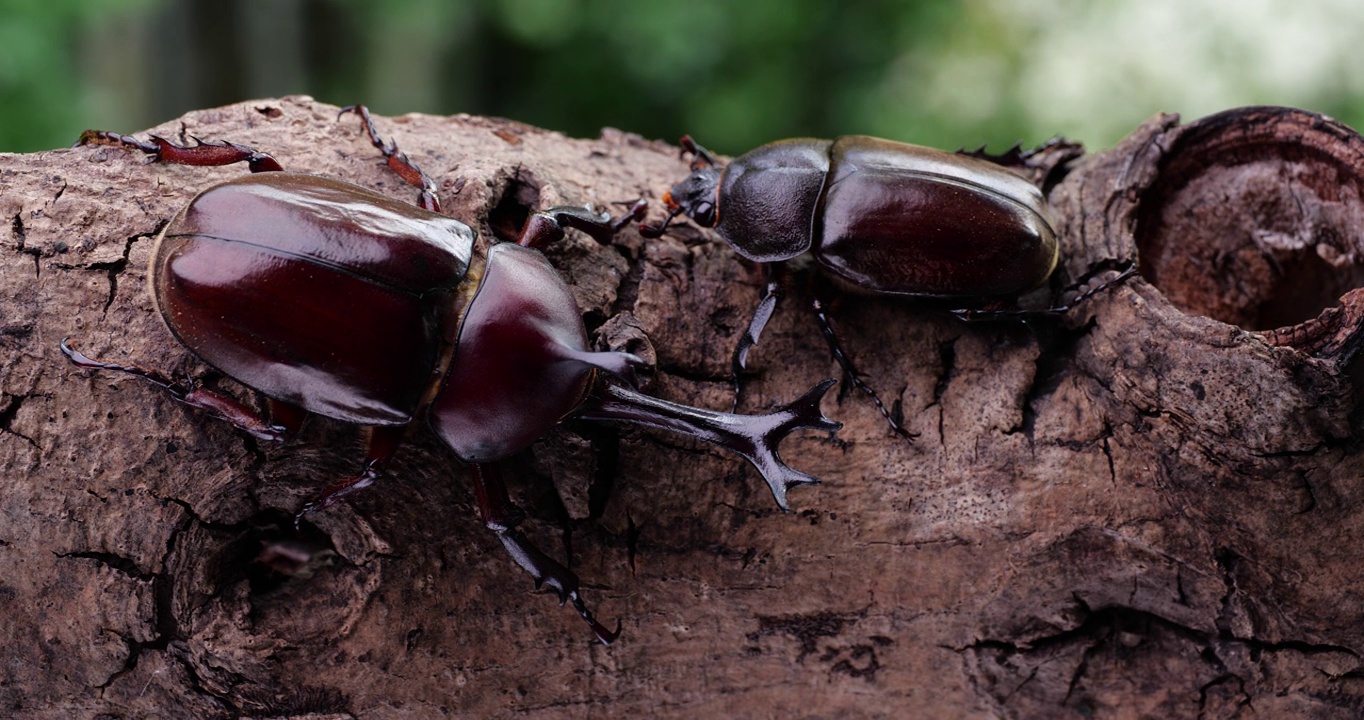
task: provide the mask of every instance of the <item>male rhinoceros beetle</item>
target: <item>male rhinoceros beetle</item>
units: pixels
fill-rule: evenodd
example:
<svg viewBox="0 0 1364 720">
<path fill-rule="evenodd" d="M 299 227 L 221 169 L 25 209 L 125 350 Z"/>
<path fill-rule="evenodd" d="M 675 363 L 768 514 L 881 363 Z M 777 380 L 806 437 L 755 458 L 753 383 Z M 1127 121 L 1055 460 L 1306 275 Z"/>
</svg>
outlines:
<svg viewBox="0 0 1364 720">
<path fill-rule="evenodd" d="M 562 419 L 621 421 L 665 429 L 721 445 L 754 463 L 784 509 L 787 488 L 818 481 L 783 464 L 776 450 L 782 439 L 796 428 L 839 429 L 819 411 L 819 401 L 834 381 L 820 383 L 795 402 L 758 417 L 711 412 L 648 397 L 622 384 L 639 358 L 620 352 L 591 352 L 579 310 L 563 280 L 534 247 L 561 237 L 568 226 L 606 239 L 643 214 L 643 200 L 617 221 L 584 208 L 556 207 L 530 216 L 517 243 L 489 243 L 462 222 L 440 215 L 434 183 L 393 144 L 384 144 L 364 107 L 355 108 L 368 133 L 395 172 L 420 191 L 419 208 L 336 179 L 286 172 L 267 154 L 229 143 L 202 143 L 183 148 L 155 136 L 150 143 L 106 132 L 87 131 L 80 144 L 106 144 L 140 150 L 157 162 L 216 166 L 246 161 L 254 174 L 205 189 L 165 226 L 158 238 L 149 270 L 155 302 L 171 333 L 200 359 L 267 398 L 268 416 L 215 391 L 136 366 L 92 360 L 62 341 L 61 349 L 78 367 L 131 373 L 163 387 L 177 400 L 220 417 L 261 439 L 282 440 L 292 436 L 308 412 L 371 428 L 362 472 L 334 483 L 298 513 L 299 518 L 373 482 L 414 419 L 422 415 L 462 460 L 469 463 L 480 516 L 519 565 L 574 606 L 604 644 L 619 636 L 596 621 L 580 597 L 577 576 L 536 548 L 516 527 L 519 516 L 493 463 L 524 449 Z"/>
<path fill-rule="evenodd" d="M 760 146 L 719 169 L 715 157 L 688 137 L 682 139 L 683 150 L 692 155 L 691 174 L 663 195 L 670 212 L 661 224 L 641 227 L 642 234 L 657 238 L 680 213 L 702 226 L 715 228 L 740 256 L 762 265 L 768 274 L 766 291 L 733 355 L 736 406 L 746 358 L 774 311 L 782 289 L 770 265 L 810 253 L 821 268 L 854 293 L 953 299 L 975 305 L 1002 298 L 1012 298 L 1042 285 L 1056 268 L 1059 245 L 1045 198 L 1035 185 L 990 160 L 866 136 L 845 136 L 834 139 L 788 139 Z M 823 300 L 813 302 L 824 336 L 849 382 L 870 397 L 895 432 L 912 438 L 855 370 L 828 321 Z M 1012 312 L 960 310 L 962 317 L 998 317 Z M 1108 282 L 1077 297 L 1071 305 L 1107 286 Z M 1070 306 L 1057 306 L 1041 312 L 1064 312 Z"/>
</svg>

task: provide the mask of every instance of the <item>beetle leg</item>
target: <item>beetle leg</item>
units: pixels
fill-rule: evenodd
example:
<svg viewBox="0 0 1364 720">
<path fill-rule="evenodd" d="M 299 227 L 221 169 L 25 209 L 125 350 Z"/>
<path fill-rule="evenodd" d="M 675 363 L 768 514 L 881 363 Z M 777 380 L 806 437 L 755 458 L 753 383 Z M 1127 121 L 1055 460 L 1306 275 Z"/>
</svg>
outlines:
<svg viewBox="0 0 1364 720">
<path fill-rule="evenodd" d="M 647 210 L 647 200 L 640 199 L 632 204 L 627 212 L 617 219 L 605 213 L 598 214 L 589 208 L 574 206 L 557 206 L 531 214 L 527 219 L 517 240 L 518 245 L 537 249 L 563 238 L 565 228 L 573 228 L 585 232 L 601 243 L 606 243 L 632 221 L 642 220 Z"/>
<path fill-rule="evenodd" d="M 205 141 L 195 138 L 196 145 L 190 146 L 179 146 L 159 136 L 151 136 L 150 142 L 144 142 L 132 137 L 106 131 L 86 130 L 75 145 L 109 145 L 141 151 L 151 157 L 150 161 L 195 166 L 223 166 L 246 161 L 251 173 L 283 171 L 282 166 L 270 155 L 250 147 L 224 141 Z"/>
<path fill-rule="evenodd" d="M 985 160 L 1014 170 L 1026 176 L 1046 192 L 1060 182 L 1068 171 L 1070 162 L 1084 155 L 1085 151 L 1082 144 L 1069 141 L 1059 135 L 1030 150 L 1023 150 L 1019 142 L 1001 154 L 988 153 L 983 145 L 972 151 L 958 150 L 957 154 Z"/>
<path fill-rule="evenodd" d="M 406 434 L 407 425 L 371 427 L 366 448 L 366 455 L 362 471 L 356 475 L 336 481 L 323 490 L 318 497 L 304 505 L 295 516 L 296 529 L 306 515 L 325 509 L 343 497 L 365 488 L 373 484 L 383 466 L 395 453 Z"/>
<path fill-rule="evenodd" d="M 341 109 L 337 118 L 349 112 L 355 112 L 360 118 L 371 143 L 384 155 L 388 167 L 407 183 L 420 190 L 418 205 L 433 212 L 440 212 L 439 198 L 435 195 L 437 189 L 433 180 L 403 152 L 399 150 L 395 141 L 385 142 L 379 134 L 367 107 L 363 105 L 353 105 Z"/>
<path fill-rule="evenodd" d="M 508 498 L 504 480 L 494 464 L 473 464 L 472 476 L 477 505 L 486 528 L 494 532 L 514 561 L 532 576 L 537 588 L 547 586 L 556 591 L 562 604 L 569 601 L 603 644 L 608 645 L 620 636 L 621 629 L 619 620 L 615 631 L 609 630 L 597 621 L 580 596 L 578 578 L 573 572 L 539 550 L 515 527 L 522 519 Z"/>
<path fill-rule="evenodd" d="M 758 343 L 762 332 L 773 314 L 781 298 L 781 285 L 774 263 L 762 263 L 766 286 L 764 294 L 757 305 L 746 329 L 739 339 L 732 357 L 732 368 L 734 395 L 731 412 L 736 412 L 742 390 L 741 375 L 746 369 L 747 356 L 752 347 Z"/>
<path fill-rule="evenodd" d="M 282 428 L 285 439 L 293 438 L 298 432 L 307 415 L 307 411 L 296 405 L 271 398 L 267 398 L 267 406 L 271 420 L 278 426 Z"/>
<path fill-rule="evenodd" d="M 1114 269 L 1118 270 L 1118 274 L 1112 278 L 1080 293 L 1067 304 L 1049 309 L 1054 313 L 1058 314 L 1067 312 L 1095 295 L 1124 282 L 1129 278 L 1137 274 L 1138 270 L 1134 262 L 1130 260 L 1118 263 L 1116 268 L 1107 267 L 1107 263 L 1102 263 L 1088 272 L 1076 283 L 1067 289 L 1067 292 L 1077 290 L 1086 283 L 1090 282 L 1096 274 L 1105 270 Z"/>
<path fill-rule="evenodd" d="M 668 213 L 662 222 L 653 224 L 647 224 L 641 223 L 639 230 L 641 236 L 647 239 L 653 239 L 661 237 L 676 217 L 684 212 L 681 206 L 675 205 L 669 208 Z M 665 203 L 671 200 L 670 195 L 665 194 L 664 199 Z"/>
<path fill-rule="evenodd" d="M 911 432 L 904 428 L 896 414 L 891 412 L 871 387 L 864 382 L 843 347 L 820 300 L 816 297 L 812 302 L 812 308 L 819 323 L 823 335 L 834 359 L 844 372 L 845 382 L 867 395 L 895 433 L 909 440 L 917 437 L 918 433 Z"/>
<path fill-rule="evenodd" d="M 750 461 L 768 483 L 779 507 L 787 511 L 787 491 L 791 486 L 817 484 L 818 478 L 795 470 L 782 462 L 777 450 L 782 440 L 791 432 L 801 427 L 834 432 L 843 426 L 823 416 L 819 408 L 820 400 L 835 381 L 831 379 L 821 382 L 795 401 L 762 415 L 744 415 L 712 411 L 680 405 L 646 395 L 612 382 L 599 383 L 576 417 L 583 420 L 620 421 L 667 430 L 715 444 L 736 453 Z"/>
<path fill-rule="evenodd" d="M 1097 294 L 1122 283 L 1139 272 L 1133 261 L 1120 262 L 1114 268 L 1109 260 L 1092 269 L 1074 284 L 1064 290 L 1062 294 L 1076 290 L 1093 279 L 1095 275 L 1106 270 L 1118 270 L 1118 274 L 1114 277 L 1082 292 L 1067 303 L 1046 308 L 1038 309 L 1005 310 L 983 309 L 961 309 L 951 310 L 952 314 L 965 321 L 974 322 L 1049 316 L 1063 315 Z"/>
<path fill-rule="evenodd" d="M 690 135 L 684 135 L 680 141 L 683 156 L 689 152 L 694 156 L 691 165 L 693 171 L 706 167 L 714 167 L 716 164 L 715 156 L 705 148 L 696 143 Z"/>
<path fill-rule="evenodd" d="M 287 427 L 269 422 L 258 412 L 224 394 L 199 386 L 191 378 L 181 382 L 174 381 L 159 372 L 134 365 L 124 365 L 91 359 L 73 348 L 63 339 L 60 343 L 60 349 L 71 362 L 81 368 L 120 372 L 142 378 L 166 390 L 175 400 L 208 413 L 225 421 L 259 439 L 273 441 L 283 441 L 289 433 Z"/>
</svg>

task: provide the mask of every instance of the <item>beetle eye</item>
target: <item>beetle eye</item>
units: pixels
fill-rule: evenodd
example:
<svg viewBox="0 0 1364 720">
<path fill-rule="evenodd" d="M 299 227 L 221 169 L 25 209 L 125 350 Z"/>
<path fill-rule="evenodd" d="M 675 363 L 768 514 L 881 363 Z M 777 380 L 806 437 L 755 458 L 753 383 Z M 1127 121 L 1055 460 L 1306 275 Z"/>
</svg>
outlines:
<svg viewBox="0 0 1364 720">
<path fill-rule="evenodd" d="M 705 227 L 713 227 L 715 223 L 715 208 L 713 203 L 709 202 L 701 202 L 695 205 L 695 206 L 690 214 L 696 223 Z"/>
</svg>

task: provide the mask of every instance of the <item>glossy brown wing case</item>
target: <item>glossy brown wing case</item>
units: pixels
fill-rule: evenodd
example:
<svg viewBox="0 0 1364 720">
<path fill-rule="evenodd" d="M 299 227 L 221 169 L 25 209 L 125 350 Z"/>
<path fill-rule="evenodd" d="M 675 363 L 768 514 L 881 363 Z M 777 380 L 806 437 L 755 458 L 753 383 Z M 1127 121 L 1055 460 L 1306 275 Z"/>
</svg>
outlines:
<svg viewBox="0 0 1364 720">
<path fill-rule="evenodd" d="M 467 272 L 474 235 L 465 224 L 336 180 L 311 175 L 272 173 L 244 177 L 206 190 L 168 224 L 158 242 L 151 268 L 155 299 L 171 331 L 197 356 L 235 379 L 271 397 L 328 417 L 368 425 L 399 425 L 410 421 L 435 377 L 440 353 L 453 337 L 459 309 L 457 288 Z"/>
</svg>

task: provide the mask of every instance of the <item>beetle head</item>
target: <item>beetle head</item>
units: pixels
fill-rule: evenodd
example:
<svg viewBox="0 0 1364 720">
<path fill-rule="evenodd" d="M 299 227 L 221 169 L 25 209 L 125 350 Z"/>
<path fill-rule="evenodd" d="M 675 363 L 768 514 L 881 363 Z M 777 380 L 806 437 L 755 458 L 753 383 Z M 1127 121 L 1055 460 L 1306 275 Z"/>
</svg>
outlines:
<svg viewBox="0 0 1364 720">
<path fill-rule="evenodd" d="M 681 141 L 684 158 L 689 152 L 692 156 L 691 174 L 679 183 L 674 184 L 662 199 L 669 212 L 662 224 L 649 226 L 641 225 L 641 233 L 647 237 L 660 237 L 677 215 L 685 214 L 701 227 L 714 227 L 718 220 L 718 191 L 720 172 L 716 167 L 715 158 L 709 151 L 695 143 L 690 136 L 684 136 Z"/>
<path fill-rule="evenodd" d="M 669 192 L 664 195 L 663 201 L 669 209 L 670 215 L 685 214 L 702 227 L 714 227 L 718 219 L 717 206 L 717 190 L 721 173 L 713 167 L 708 166 L 696 169 L 686 178 L 673 186 Z"/>
</svg>

